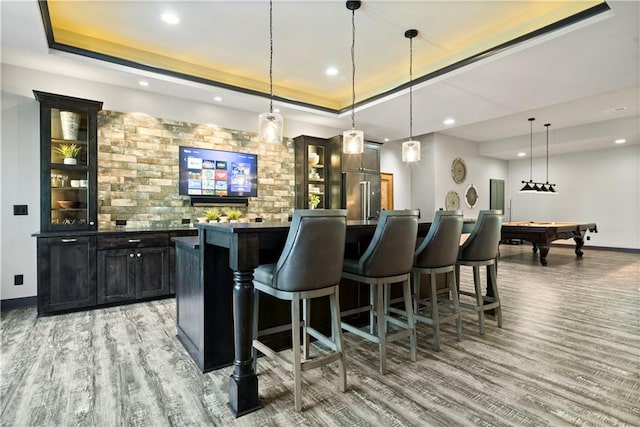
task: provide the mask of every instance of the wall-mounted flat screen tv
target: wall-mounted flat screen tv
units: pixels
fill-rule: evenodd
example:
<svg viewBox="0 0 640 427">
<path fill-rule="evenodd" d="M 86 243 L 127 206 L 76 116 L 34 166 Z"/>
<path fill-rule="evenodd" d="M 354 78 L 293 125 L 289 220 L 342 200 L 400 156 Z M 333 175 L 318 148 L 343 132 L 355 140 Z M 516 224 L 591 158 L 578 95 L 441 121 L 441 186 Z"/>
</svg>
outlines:
<svg viewBox="0 0 640 427">
<path fill-rule="evenodd" d="M 179 151 L 179 194 L 192 196 L 232 197 L 257 197 L 257 155 L 253 154 L 180 146 Z"/>
</svg>

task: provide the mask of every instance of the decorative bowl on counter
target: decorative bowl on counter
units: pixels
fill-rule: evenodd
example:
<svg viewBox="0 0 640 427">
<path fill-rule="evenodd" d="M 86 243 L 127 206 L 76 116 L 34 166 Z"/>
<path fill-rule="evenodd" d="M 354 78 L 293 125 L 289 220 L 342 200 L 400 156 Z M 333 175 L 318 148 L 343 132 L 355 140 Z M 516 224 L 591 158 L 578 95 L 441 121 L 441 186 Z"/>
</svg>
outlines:
<svg viewBox="0 0 640 427">
<path fill-rule="evenodd" d="M 60 208 L 64 209 L 77 208 L 80 206 L 80 202 L 76 201 L 62 200 L 56 202 Z"/>
</svg>

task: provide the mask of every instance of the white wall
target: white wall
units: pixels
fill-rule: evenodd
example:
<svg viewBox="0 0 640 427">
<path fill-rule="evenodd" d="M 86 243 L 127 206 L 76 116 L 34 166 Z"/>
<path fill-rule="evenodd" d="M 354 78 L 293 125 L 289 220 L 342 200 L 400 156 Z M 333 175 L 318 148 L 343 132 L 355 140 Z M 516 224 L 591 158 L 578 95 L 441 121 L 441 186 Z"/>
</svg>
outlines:
<svg viewBox="0 0 640 427">
<path fill-rule="evenodd" d="M 381 171 L 394 174 L 394 209 L 420 209 L 423 219 L 429 219 L 433 217 L 434 208 L 433 186 L 435 170 L 434 165 L 435 159 L 434 152 L 433 133 L 413 138 L 421 141 L 421 160 L 417 162 L 402 162 L 402 141 L 386 142 L 381 149 Z"/>
<path fill-rule="evenodd" d="M 36 239 L 30 235 L 39 230 L 40 218 L 40 198 L 39 177 L 40 173 L 39 156 L 39 128 L 38 121 L 39 107 L 35 100 L 2 92 L 2 126 L 0 152 L 0 174 L 2 184 L 0 198 L 2 217 L 0 224 L 0 244 L 1 248 L 0 269 L 1 286 L 0 291 L 0 299 L 17 298 L 36 295 Z M 27 204 L 29 214 L 26 216 L 13 216 L 13 204 Z M 14 286 L 14 278 L 16 274 L 24 274 L 24 286 Z"/>
<path fill-rule="evenodd" d="M 549 157 L 549 180 L 557 185 L 558 195 L 549 195 L 518 193 L 522 180 L 528 180 L 530 175 L 530 160 L 521 160 L 511 161 L 509 165 L 509 173 L 512 178 L 507 192 L 512 200 L 512 221 L 540 220 L 545 221 L 596 222 L 599 233 L 590 233 L 591 239 L 588 244 L 595 246 L 640 249 L 640 146 L 614 146 L 610 149 Z M 545 181 L 546 172 L 544 159 L 533 159 L 533 181 Z M 565 244 L 574 244 L 566 240 Z"/>
<path fill-rule="evenodd" d="M 479 210 L 489 209 L 489 179 L 505 179 L 505 188 L 508 188 L 508 162 L 479 155 L 476 142 L 437 133 L 424 135 L 414 138 L 421 141 L 421 161 L 414 163 L 402 163 L 401 158 L 401 141 L 386 143 L 381 148 L 381 171 L 394 174 L 394 204 L 396 209 L 413 208 L 420 208 L 424 220 L 432 219 L 435 211 L 445 207 L 446 194 L 451 190 L 457 191 L 461 199 L 461 205 L 465 218 L 476 218 Z M 461 184 L 456 184 L 451 177 L 451 164 L 456 157 L 462 158 L 467 166 L 467 179 Z M 466 187 L 473 183 L 477 189 L 479 197 L 478 204 L 472 209 L 463 204 Z"/>
<path fill-rule="evenodd" d="M 490 205 L 490 179 L 505 180 L 505 217 L 508 213 L 507 192 L 509 180 L 508 162 L 479 155 L 479 147 L 477 142 L 471 141 L 442 134 L 435 134 L 436 166 L 436 177 L 434 194 L 436 209 L 444 208 L 446 195 L 450 191 L 456 191 L 460 197 L 460 208 L 463 212 L 465 218 L 476 218 L 479 211 L 489 209 Z M 467 173 L 465 181 L 460 184 L 455 183 L 451 175 L 451 166 L 455 158 L 461 158 L 467 166 Z M 469 208 L 465 203 L 464 197 L 467 187 L 472 184 L 476 187 L 478 195 L 478 202 L 474 208 Z"/>
</svg>

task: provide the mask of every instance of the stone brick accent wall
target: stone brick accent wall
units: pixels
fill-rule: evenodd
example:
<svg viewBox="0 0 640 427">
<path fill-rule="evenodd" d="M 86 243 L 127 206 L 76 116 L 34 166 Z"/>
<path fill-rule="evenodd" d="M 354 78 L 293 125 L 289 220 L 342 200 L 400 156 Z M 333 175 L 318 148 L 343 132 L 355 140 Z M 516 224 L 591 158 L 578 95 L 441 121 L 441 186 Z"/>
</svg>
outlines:
<svg viewBox="0 0 640 427">
<path fill-rule="evenodd" d="M 169 226 L 179 225 L 184 218 L 193 221 L 204 215 L 205 207 L 191 207 L 189 196 L 178 196 L 178 146 L 188 146 L 258 154 L 258 198 L 249 198 L 249 206 L 239 208 L 247 218 L 254 219 L 259 216 L 267 220 L 276 220 L 289 213 L 294 207 L 294 152 L 292 140 L 287 140 L 282 144 L 266 144 L 258 142 L 256 132 L 247 132 L 223 128 L 216 126 L 155 118 L 144 114 L 119 112 L 104 110 L 98 114 L 98 214 L 99 228 L 114 227 L 116 220 L 126 220 L 129 227 Z"/>
</svg>

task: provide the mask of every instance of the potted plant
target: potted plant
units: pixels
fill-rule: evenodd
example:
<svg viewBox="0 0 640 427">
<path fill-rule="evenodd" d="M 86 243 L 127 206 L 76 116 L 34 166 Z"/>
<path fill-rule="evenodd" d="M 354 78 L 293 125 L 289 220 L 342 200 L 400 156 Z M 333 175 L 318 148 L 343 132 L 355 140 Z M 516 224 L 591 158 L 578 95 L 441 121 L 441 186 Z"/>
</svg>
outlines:
<svg viewBox="0 0 640 427">
<path fill-rule="evenodd" d="M 205 211 L 205 219 L 209 222 L 217 222 L 222 215 L 222 212 L 217 208 L 210 208 Z"/>
<path fill-rule="evenodd" d="M 77 165 L 77 161 L 76 157 L 81 153 L 81 147 L 75 144 L 63 144 L 55 148 L 55 151 L 60 154 L 63 158 L 64 164 L 73 165 Z"/>
<path fill-rule="evenodd" d="M 315 209 L 318 205 L 320 203 L 320 199 L 318 195 L 313 194 L 309 194 L 308 200 L 310 209 Z"/>
<path fill-rule="evenodd" d="M 230 222 L 237 222 L 240 217 L 242 216 L 242 212 L 241 211 L 236 209 L 233 209 L 226 212 L 226 216 L 228 217 Z"/>
</svg>

